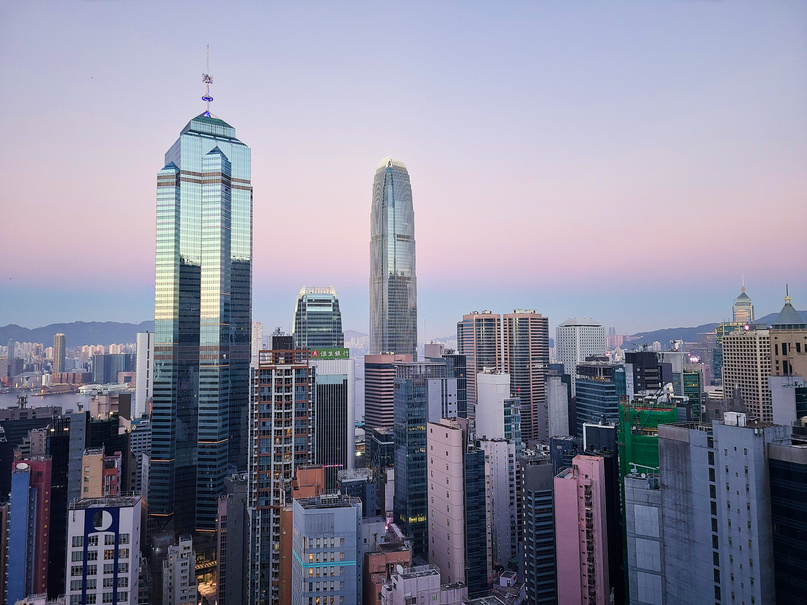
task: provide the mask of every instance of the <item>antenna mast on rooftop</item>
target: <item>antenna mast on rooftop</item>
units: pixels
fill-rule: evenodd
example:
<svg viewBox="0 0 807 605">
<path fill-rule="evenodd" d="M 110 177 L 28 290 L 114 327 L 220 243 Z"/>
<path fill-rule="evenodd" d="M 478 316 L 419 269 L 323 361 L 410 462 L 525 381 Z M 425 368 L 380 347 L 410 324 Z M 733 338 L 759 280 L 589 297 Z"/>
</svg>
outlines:
<svg viewBox="0 0 807 605">
<path fill-rule="evenodd" d="M 210 96 L 209 87 L 213 82 L 213 78 L 209 74 L 209 45 L 207 45 L 206 72 L 202 74 L 202 80 L 206 87 L 205 95 L 201 99 L 206 102 L 206 110 L 203 115 L 207 117 L 211 117 L 209 109 L 210 102 L 214 101 L 212 96 Z"/>
</svg>

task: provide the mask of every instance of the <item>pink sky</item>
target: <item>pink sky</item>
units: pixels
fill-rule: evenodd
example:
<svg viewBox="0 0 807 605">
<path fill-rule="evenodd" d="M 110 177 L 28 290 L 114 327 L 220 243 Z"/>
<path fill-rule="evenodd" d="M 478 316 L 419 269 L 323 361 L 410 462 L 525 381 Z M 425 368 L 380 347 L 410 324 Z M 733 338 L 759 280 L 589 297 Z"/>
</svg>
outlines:
<svg viewBox="0 0 807 605">
<path fill-rule="evenodd" d="M 159 4 L 102 3 L 6 5 L 0 28 L 0 69 L 6 118 L 1 159 L 4 258 L 0 296 L 0 322 L 33 326 L 59 321 L 94 320 L 142 321 L 153 316 L 155 181 L 164 153 L 190 118 L 202 111 L 204 44 L 211 44 L 212 112 L 232 124 L 253 153 L 255 319 L 283 327 L 289 323 L 296 293 L 302 285 L 334 285 L 341 296 L 346 328 L 366 331 L 370 196 L 374 167 L 387 154 L 405 160 L 410 172 L 415 209 L 421 333 L 425 338 L 450 334 L 458 317 L 471 309 L 537 308 L 558 323 L 569 316 L 592 316 L 622 332 L 723 319 L 743 275 L 760 312 L 779 310 L 786 281 L 798 308 L 807 306 L 807 169 L 807 44 L 807 7 L 802 3 L 623 2 L 604 4 L 422 4 L 395 7 L 366 3 L 344 6 L 238 4 L 221 28 L 211 16 L 220 3 Z"/>
</svg>

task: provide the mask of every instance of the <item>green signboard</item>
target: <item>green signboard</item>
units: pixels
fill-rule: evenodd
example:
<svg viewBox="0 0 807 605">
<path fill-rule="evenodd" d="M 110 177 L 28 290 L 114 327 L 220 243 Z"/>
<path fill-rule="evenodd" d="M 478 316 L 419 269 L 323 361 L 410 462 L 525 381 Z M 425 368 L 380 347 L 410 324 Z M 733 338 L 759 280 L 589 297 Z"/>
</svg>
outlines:
<svg viewBox="0 0 807 605">
<path fill-rule="evenodd" d="M 310 358 L 313 360 L 349 359 L 349 348 L 346 348 L 326 348 L 310 349 Z"/>
</svg>

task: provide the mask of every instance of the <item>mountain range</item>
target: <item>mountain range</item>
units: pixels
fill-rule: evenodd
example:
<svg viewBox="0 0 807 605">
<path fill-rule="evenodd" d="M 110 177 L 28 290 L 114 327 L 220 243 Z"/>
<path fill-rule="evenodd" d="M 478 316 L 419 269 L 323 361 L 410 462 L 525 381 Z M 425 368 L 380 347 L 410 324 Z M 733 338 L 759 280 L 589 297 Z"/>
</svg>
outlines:
<svg viewBox="0 0 807 605">
<path fill-rule="evenodd" d="M 106 345 L 120 343 L 135 343 L 137 332 L 154 331 L 154 320 L 149 320 L 138 324 L 115 322 L 79 322 L 51 324 L 47 326 L 31 329 L 12 324 L 0 327 L 0 344 L 4 344 L 13 339 L 18 342 L 39 342 L 51 347 L 56 333 L 64 333 L 68 347 L 97 344 Z M 699 333 L 713 332 L 719 323 L 715 322 L 692 327 L 667 328 L 633 334 L 633 340 L 626 342 L 627 346 L 646 344 L 658 341 L 665 345 L 671 340 L 682 340 L 686 342 L 697 342 Z M 779 314 L 776 312 L 757 318 L 754 323 L 769 325 Z M 366 333 L 345 329 L 345 339 L 368 337 Z M 807 311 L 798 311 L 801 316 L 807 320 Z M 455 335 L 444 340 L 455 339 Z"/>
</svg>

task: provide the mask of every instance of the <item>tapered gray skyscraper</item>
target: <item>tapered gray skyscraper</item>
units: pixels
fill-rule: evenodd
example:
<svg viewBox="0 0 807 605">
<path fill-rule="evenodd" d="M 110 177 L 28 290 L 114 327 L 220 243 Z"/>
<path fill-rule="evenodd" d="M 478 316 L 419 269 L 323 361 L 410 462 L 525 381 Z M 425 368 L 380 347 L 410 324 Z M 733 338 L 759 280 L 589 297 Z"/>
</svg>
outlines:
<svg viewBox="0 0 807 605">
<path fill-rule="evenodd" d="M 417 297 L 415 259 L 414 218 L 411 186 L 408 172 L 403 162 L 390 158 L 384 158 L 376 171 L 373 186 L 371 218 L 370 269 L 370 353 L 394 352 L 400 354 L 410 354 L 417 359 Z"/>
</svg>

